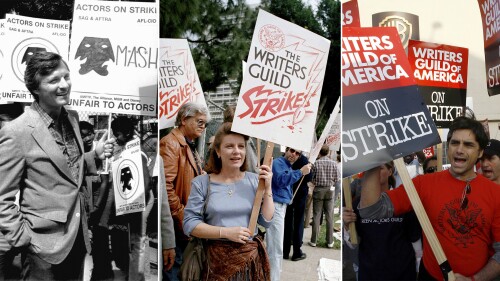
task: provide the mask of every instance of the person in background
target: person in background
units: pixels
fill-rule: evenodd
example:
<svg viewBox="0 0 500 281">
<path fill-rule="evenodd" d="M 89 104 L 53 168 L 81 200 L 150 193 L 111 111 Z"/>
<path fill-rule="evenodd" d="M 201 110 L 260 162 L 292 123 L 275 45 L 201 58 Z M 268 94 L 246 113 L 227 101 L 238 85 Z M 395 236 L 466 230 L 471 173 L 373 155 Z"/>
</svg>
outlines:
<svg viewBox="0 0 500 281">
<path fill-rule="evenodd" d="M 496 183 L 496 184 L 500 184 L 500 141 L 494 139 L 490 139 L 487 146 L 484 150 L 483 156 L 480 158 L 481 168 L 483 176 Z"/>
<path fill-rule="evenodd" d="M 231 123 L 223 123 L 215 135 L 214 146 L 210 156 L 207 168 L 207 174 L 196 177 L 192 182 L 192 189 L 184 212 L 184 231 L 186 235 L 209 239 L 206 244 L 207 262 L 203 268 L 203 280 L 270 280 L 270 269 L 267 254 L 261 238 L 257 235 L 257 229 L 248 229 L 251 214 L 259 180 L 264 180 L 265 186 L 263 201 L 259 212 L 258 223 L 265 227 L 269 226 L 273 218 L 274 203 L 272 197 L 271 180 L 273 175 L 270 167 L 261 164 L 258 175 L 247 171 L 246 148 L 248 137 L 231 131 Z M 205 211 L 203 210 L 205 202 L 207 202 Z"/>
<path fill-rule="evenodd" d="M 295 183 L 293 186 L 295 196 L 292 200 L 291 204 L 288 205 L 285 216 L 283 255 L 283 259 L 289 259 L 291 245 L 293 245 L 293 254 L 291 258 L 292 261 L 297 261 L 305 259 L 307 256 L 301 249 L 303 241 L 305 206 L 308 190 L 308 184 L 312 178 L 312 174 L 308 174 L 300 181 Z M 292 170 L 298 170 L 309 163 L 309 159 L 302 154 L 292 165 Z"/>
<path fill-rule="evenodd" d="M 170 211 L 166 189 L 165 184 L 165 179 L 164 170 L 160 168 L 159 183 L 159 190 L 161 197 L 160 202 L 161 210 L 160 208 L 161 216 L 160 226 L 161 232 L 161 238 L 163 265 L 163 269 L 162 271 L 163 275 L 162 280 L 166 280 L 166 276 L 164 276 L 167 271 L 171 269 L 174 264 L 175 258 L 175 236 L 173 222 Z M 163 167 L 163 160 L 160 156 L 158 159 L 159 163 L 159 167 Z"/>
<path fill-rule="evenodd" d="M 272 224 L 268 228 L 265 235 L 266 245 L 269 256 L 271 271 L 271 281 L 279 281 L 281 272 L 283 256 L 284 224 L 286 209 L 292 198 L 292 188 L 293 184 L 299 181 L 301 177 L 309 174 L 311 170 L 311 163 L 307 164 L 298 170 L 293 170 L 292 166 L 298 159 L 301 155 L 301 151 L 287 147 L 284 156 L 278 158 L 273 160 L 272 169 L 273 176 L 272 181 L 272 195 L 274 203 L 274 215 Z"/>
<path fill-rule="evenodd" d="M 336 162 L 328 157 L 329 151 L 329 147 L 325 145 L 320 149 L 319 158 L 315 161 L 315 165 L 313 167 L 313 174 L 312 181 L 315 186 L 313 196 L 313 220 L 311 240 L 308 244 L 313 247 L 316 247 L 317 238 L 319 234 L 321 217 L 323 212 L 326 218 L 326 239 L 328 248 L 333 248 L 333 214 L 334 192 L 332 188 L 338 180 L 337 175 L 337 169 Z"/>
<path fill-rule="evenodd" d="M 208 109 L 203 105 L 193 102 L 187 102 L 179 109 L 175 123 L 176 127 L 166 136 L 160 140 L 160 154 L 163 160 L 167 194 L 172 217 L 174 222 L 175 237 L 176 243 L 176 256 L 174 266 L 166 274 L 167 280 L 178 280 L 178 272 L 182 263 L 182 259 L 183 253 L 188 241 L 188 237 L 184 234 L 182 225 L 184 216 L 184 209 L 187 203 L 191 188 L 191 180 L 202 173 L 201 159 L 196 150 L 195 144 L 195 140 L 199 138 L 205 129 L 207 121 Z"/>
<path fill-rule="evenodd" d="M 423 168 L 424 174 L 427 174 L 437 172 L 437 158 L 436 156 L 432 156 L 430 157 L 425 159 L 423 163 Z"/>
<path fill-rule="evenodd" d="M 344 240 L 347 246 L 353 249 L 358 248 L 358 280 L 416 280 L 416 265 L 417 251 L 421 255 L 421 245 L 420 241 L 421 233 L 418 221 L 414 212 L 393 218 L 384 218 L 377 220 L 358 220 L 359 215 L 358 206 L 361 198 L 357 198 L 353 203 L 354 212 L 351 208 L 344 207 L 342 217 L 344 224 Z M 394 188 L 395 183 L 395 179 L 393 175 L 394 165 L 392 161 L 375 168 L 379 179 L 378 186 L 381 191 L 386 191 Z M 359 245 L 355 246 L 350 243 L 350 234 L 348 231 L 350 223 L 355 223 L 358 236 Z"/>
</svg>

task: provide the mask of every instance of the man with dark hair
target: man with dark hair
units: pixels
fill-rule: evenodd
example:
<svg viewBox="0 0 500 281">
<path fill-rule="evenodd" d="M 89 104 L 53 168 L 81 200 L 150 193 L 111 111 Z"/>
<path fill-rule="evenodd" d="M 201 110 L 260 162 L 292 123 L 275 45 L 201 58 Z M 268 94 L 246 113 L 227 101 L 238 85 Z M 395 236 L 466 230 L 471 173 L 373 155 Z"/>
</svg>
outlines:
<svg viewBox="0 0 500 281">
<path fill-rule="evenodd" d="M 79 123 L 81 136 L 83 141 L 84 147 L 84 152 L 88 152 L 94 149 L 95 144 L 94 141 L 95 133 L 93 125 L 86 121 L 80 121 Z"/>
<path fill-rule="evenodd" d="M 84 175 L 95 171 L 95 157 L 104 158 L 112 155 L 114 140 L 100 141 L 95 150 L 87 153 L 83 149 L 83 143 L 79 132 L 78 117 L 75 112 L 67 111 L 64 107 L 69 101 L 71 86 L 70 74 L 67 65 L 58 54 L 47 52 L 34 54 L 27 64 L 25 75 L 26 86 L 35 99 L 31 106 L 19 117 L 0 130 L 0 222 L 0 228 L 9 244 L 15 247 L 23 247 L 22 260 L 23 264 L 22 279 L 27 280 L 74 280 L 83 278 L 83 263 L 86 252 L 90 252 L 90 243 L 88 235 L 87 218 L 84 208 Z M 19 209 L 15 206 L 14 199 L 16 192 L 20 192 Z"/>
<path fill-rule="evenodd" d="M 437 158 L 436 156 L 432 156 L 428 158 L 427 158 L 423 161 L 423 165 L 422 165 L 424 173 L 425 174 L 437 172 Z"/>
<path fill-rule="evenodd" d="M 272 194 L 275 210 L 272 223 L 267 229 L 265 237 L 267 250 L 269 256 L 271 271 L 271 281 L 279 281 L 281 272 L 283 255 L 284 223 L 287 205 L 290 204 L 292 197 L 292 185 L 300 180 L 301 177 L 309 174 L 311 167 L 310 163 L 297 170 L 293 170 L 292 166 L 298 159 L 301 155 L 301 151 L 287 147 L 284 156 L 274 159 L 272 165 L 272 170 L 273 174 L 272 181 Z"/>
<path fill-rule="evenodd" d="M 188 237 L 184 234 L 182 225 L 184 216 L 184 208 L 187 203 L 191 188 L 191 180 L 195 177 L 202 174 L 201 159 L 196 150 L 195 144 L 195 140 L 201 136 L 206 126 L 208 115 L 208 110 L 205 106 L 192 102 L 188 102 L 179 109 L 175 124 L 177 127 L 172 130 L 169 134 L 161 139 L 160 144 L 160 154 L 163 159 L 167 194 L 171 213 L 174 223 L 176 246 L 175 250 L 176 252 L 175 262 L 172 268 L 166 274 L 166 280 L 178 280 L 177 274 L 182 263 L 182 256 L 188 241 Z"/>
<path fill-rule="evenodd" d="M 333 248 L 333 226 L 334 190 L 332 190 L 337 180 L 337 163 L 328 157 L 329 151 L 329 146 L 325 145 L 321 149 L 319 155 L 320 156 L 316 161 L 312 169 L 313 176 L 312 181 L 315 187 L 313 193 L 313 220 L 311 240 L 308 244 L 313 247 L 315 247 L 319 234 L 320 222 L 323 212 L 326 218 L 326 239 L 328 248 Z"/>
<path fill-rule="evenodd" d="M 424 175 L 414 178 L 413 182 L 440 243 L 457 280 L 490 280 L 500 274 L 500 204 L 500 189 L 495 184 L 484 177 L 474 172 L 474 167 L 478 159 L 483 155 L 483 151 L 489 141 L 483 127 L 478 121 L 463 117 L 458 117 L 451 124 L 447 138 L 448 144 L 448 157 L 451 167 L 447 170 Z M 365 173 L 361 194 L 360 213 L 362 218 L 375 219 L 379 218 L 397 216 L 412 210 L 412 206 L 404 188 L 398 188 L 381 193 L 378 182 L 380 169 L 374 168 Z M 440 266 L 431 250 L 428 239 L 424 236 L 424 251 L 418 278 L 420 280 L 439 280 L 443 279 Z M 490 255 L 493 249 L 495 254 Z"/>
<path fill-rule="evenodd" d="M 483 155 L 480 160 L 482 173 L 485 177 L 499 185 L 500 183 L 500 141 L 494 139 L 490 139 L 490 140 L 484 151 Z"/>
</svg>

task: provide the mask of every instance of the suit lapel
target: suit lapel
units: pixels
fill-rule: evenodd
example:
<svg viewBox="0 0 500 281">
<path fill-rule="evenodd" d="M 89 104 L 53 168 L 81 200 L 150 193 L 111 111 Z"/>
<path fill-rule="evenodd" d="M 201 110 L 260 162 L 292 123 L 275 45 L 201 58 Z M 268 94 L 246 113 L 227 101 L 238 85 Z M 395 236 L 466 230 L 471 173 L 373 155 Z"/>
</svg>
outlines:
<svg viewBox="0 0 500 281">
<path fill-rule="evenodd" d="M 84 173 L 84 158 L 83 153 L 84 155 L 83 142 L 79 129 L 78 119 L 76 117 L 78 116 L 75 112 L 76 118 L 74 115 L 73 117 L 73 112 L 68 112 L 68 118 L 73 130 L 75 136 L 77 140 L 78 148 L 82 156 L 79 161 L 79 173 L 78 184 L 82 182 L 83 177 Z"/>
<path fill-rule="evenodd" d="M 28 113 L 32 116 L 28 120 L 29 124 L 27 125 L 33 128 L 32 135 L 34 139 L 40 147 L 47 155 L 50 159 L 60 171 L 64 175 L 70 180 L 76 184 L 72 176 L 67 163 L 66 159 L 63 154 L 53 137 L 49 130 L 43 123 L 40 119 L 40 116 L 33 110 L 29 109 Z"/>
</svg>

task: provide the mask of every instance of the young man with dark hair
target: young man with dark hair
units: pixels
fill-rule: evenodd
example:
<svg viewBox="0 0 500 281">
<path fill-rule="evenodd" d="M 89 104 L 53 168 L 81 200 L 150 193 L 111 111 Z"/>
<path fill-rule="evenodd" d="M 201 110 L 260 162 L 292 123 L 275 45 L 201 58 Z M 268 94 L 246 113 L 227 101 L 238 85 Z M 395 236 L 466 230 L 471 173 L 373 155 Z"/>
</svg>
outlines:
<svg viewBox="0 0 500 281">
<path fill-rule="evenodd" d="M 490 139 L 490 140 L 484 151 L 483 155 L 480 160 L 482 173 L 485 177 L 496 183 L 500 185 L 500 141 L 494 139 Z"/>
<path fill-rule="evenodd" d="M 424 175 L 414 178 L 413 182 L 434 230 L 457 280 L 490 280 L 500 274 L 500 189 L 493 183 L 481 175 L 474 173 L 474 167 L 489 141 L 482 125 L 478 121 L 463 117 L 458 117 L 451 124 L 447 138 L 448 144 L 448 159 L 451 165 L 450 169 L 443 171 Z M 362 218 L 375 218 L 390 217 L 408 212 L 413 209 L 404 188 L 398 188 L 381 193 L 377 185 L 378 173 L 379 169 L 375 168 L 366 172 L 364 178 L 360 206 L 360 214 Z M 433 253 L 426 237 L 424 235 L 424 251 L 418 278 L 420 280 L 443 280 L 440 267 Z"/>
<path fill-rule="evenodd" d="M 58 54 L 47 52 L 35 53 L 27 64 L 25 75 L 26 86 L 35 99 L 31 106 L 19 117 L 0 130 L 0 228 L 11 246 L 23 248 L 22 259 L 23 265 L 22 278 L 26 280 L 70 280 L 83 279 L 84 259 L 86 252 L 90 252 L 90 241 L 88 236 L 87 217 L 85 213 L 84 186 L 84 175 L 95 171 L 95 157 L 102 158 L 112 156 L 114 139 L 99 142 L 95 150 L 85 154 L 79 130 L 77 114 L 63 108 L 69 101 L 71 86 L 70 73 L 67 65 Z M 16 192 L 20 192 L 19 209 L 15 206 L 14 199 Z"/>
</svg>

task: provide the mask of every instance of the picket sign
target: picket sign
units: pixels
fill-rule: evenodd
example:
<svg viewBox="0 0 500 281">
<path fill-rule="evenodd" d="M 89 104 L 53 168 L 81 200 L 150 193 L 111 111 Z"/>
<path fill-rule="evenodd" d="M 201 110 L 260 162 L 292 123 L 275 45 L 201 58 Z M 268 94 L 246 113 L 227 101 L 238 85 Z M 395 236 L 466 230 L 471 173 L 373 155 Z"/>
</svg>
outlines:
<svg viewBox="0 0 500 281">
<path fill-rule="evenodd" d="M 443 147 L 442 143 L 438 143 L 437 146 L 437 150 L 436 154 L 437 160 L 437 172 L 438 172 L 442 171 L 443 163 Z M 443 129 L 438 129 L 439 134 L 441 137 L 443 133 Z"/>
<path fill-rule="evenodd" d="M 455 277 L 437 237 L 427 215 L 406 167 L 403 158 L 394 159 L 395 166 L 402 180 L 404 188 L 408 196 L 414 211 L 416 214 L 419 222 L 435 257 L 439 265 L 445 280 L 451 281 L 455 281 Z"/>
<path fill-rule="evenodd" d="M 317 159 L 320 150 L 323 145 L 324 144 L 332 126 L 339 112 L 340 104 L 340 97 L 339 97 L 327 123 L 324 128 L 322 133 L 320 137 L 316 143 L 311 149 L 311 152 L 309 158 L 309 163 L 314 164 Z M 291 205 L 295 196 L 299 189 L 300 185 L 301 185 L 304 178 L 304 175 L 303 175 L 298 185 L 298 187 L 295 191 L 292 197 L 290 204 Z"/>
<path fill-rule="evenodd" d="M 342 184 L 343 192 L 345 200 L 345 207 L 349 208 L 353 210 L 352 200 L 352 196 L 350 188 L 350 177 L 349 177 L 342 179 Z M 350 238 L 351 244 L 355 245 L 358 244 L 357 233 L 355 225 L 355 223 L 354 222 L 349 224 L 349 228 Z"/>
<path fill-rule="evenodd" d="M 111 129 L 112 113 L 109 113 L 108 116 L 108 128 L 107 135 L 108 133 L 107 139 L 108 141 L 111 137 Z M 105 174 L 109 174 L 110 165 L 109 164 L 109 159 L 107 156 L 105 160 L 105 165 L 104 165 L 102 173 Z"/>
<path fill-rule="evenodd" d="M 257 225 L 257 221 L 265 189 L 265 180 L 260 178 L 254 201 L 251 215 L 248 228 L 252 233 L 255 229 Z M 271 142 L 267 142 L 263 164 L 269 166 L 271 169 L 272 159 L 272 155 L 275 143 Z"/>
</svg>

